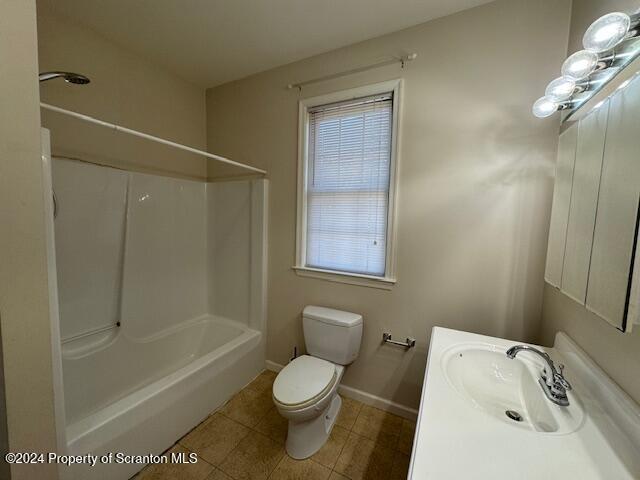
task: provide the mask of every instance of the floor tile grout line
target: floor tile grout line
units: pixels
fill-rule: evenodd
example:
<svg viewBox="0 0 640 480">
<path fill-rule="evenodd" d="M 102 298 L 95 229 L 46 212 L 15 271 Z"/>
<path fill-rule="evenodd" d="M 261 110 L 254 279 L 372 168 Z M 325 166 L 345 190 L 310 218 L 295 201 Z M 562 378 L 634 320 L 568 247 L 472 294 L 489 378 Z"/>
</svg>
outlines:
<svg viewBox="0 0 640 480">
<path fill-rule="evenodd" d="M 225 404 L 213 411 L 197 425 L 178 440 L 168 450 L 178 445 L 189 452 L 195 451 L 181 443 L 183 439 L 207 421 L 217 413 L 231 421 L 247 429 L 247 432 L 238 443 L 219 463 L 221 465 L 236 451 L 240 443 L 251 433 L 257 434 L 272 441 L 282 447 L 282 443 L 266 434 L 257 430 L 257 426 L 266 418 L 273 409 L 273 406 L 267 410 L 264 414 L 258 416 L 255 425 L 249 426 L 241 422 L 222 412 L 222 409 L 237 395 L 244 390 L 249 390 L 254 394 L 261 395 L 268 391 L 268 388 L 259 391 L 249 387 L 250 383 L 225 402 Z M 348 439 L 351 434 L 359 438 L 371 441 L 376 445 L 386 448 L 393 453 L 394 460 L 399 454 L 406 456 L 408 455 L 399 450 L 399 439 L 403 431 L 402 424 L 393 447 L 386 446 L 377 441 L 377 439 L 372 439 L 358 433 L 354 429 L 366 406 L 364 403 L 354 400 L 359 406 L 357 413 L 354 420 L 348 428 L 335 424 L 333 425 L 343 429 L 347 434 L 347 438 L 340 448 L 335 461 L 332 467 L 328 467 L 312 458 L 309 458 L 310 461 L 329 470 L 329 477 L 334 472 L 347 478 L 350 478 L 343 473 L 336 470 L 339 458 L 342 456 Z M 271 479 L 274 473 L 286 458 L 286 450 L 268 475 L 267 479 Z M 202 461 L 213 468 L 213 471 L 219 470 L 231 478 L 234 478 L 216 465 L 215 465 L 202 458 Z M 388 413 L 381 409 L 371 406 L 373 409 Z"/>
<path fill-rule="evenodd" d="M 335 467 L 337 464 L 340 457 L 341 456 L 348 439 L 348 433 L 347 438 L 340 449 L 340 451 L 337 456 L 336 459 L 336 460 L 332 468 L 331 467 L 331 472 L 333 472 L 335 471 Z M 339 474 L 341 473 L 339 472 L 335 472 Z M 350 433 L 351 431 L 349 430 L 348 432 Z M 331 475 L 332 474 L 328 475 L 331 476 Z"/>
<path fill-rule="evenodd" d="M 231 454 L 245 438 L 249 435 L 251 428 L 225 415 L 220 411 L 224 405 L 218 409 L 214 410 L 204 421 L 199 424 L 193 429 L 179 439 L 176 445 L 180 445 L 187 450 L 192 451 L 185 445 L 180 442 L 188 435 L 194 430 L 204 423 L 215 414 L 218 413 L 227 419 L 247 429 L 247 433 L 243 436 L 235 447 L 220 460 L 219 465 L 214 465 L 201 458 L 199 452 L 193 452 L 198 455 L 198 459 L 202 459 L 206 463 L 208 463 L 224 473 L 230 477 L 232 477 L 218 467 L 231 455 Z"/>
<path fill-rule="evenodd" d="M 249 436 L 250 432 L 250 431 L 247 431 L 247 432 L 237 444 L 234 448 L 231 449 L 224 458 L 220 460 L 219 465 L 215 466 L 225 474 L 234 480 L 238 480 L 229 473 L 228 473 L 220 468 L 221 465 L 225 462 L 227 458 L 229 458 L 234 451 L 239 448 L 240 443 L 243 441 Z M 248 430 L 250 430 L 250 428 L 246 427 L 244 427 Z M 229 417 L 224 416 L 227 418 Z M 240 422 L 235 422 L 238 423 Z"/>
<path fill-rule="evenodd" d="M 287 456 L 286 451 L 285 452 L 283 456 L 282 456 L 274 468 L 268 475 L 266 480 L 270 480 L 272 478 L 273 474 L 277 469 L 280 464 L 284 461 L 286 456 Z"/>
</svg>

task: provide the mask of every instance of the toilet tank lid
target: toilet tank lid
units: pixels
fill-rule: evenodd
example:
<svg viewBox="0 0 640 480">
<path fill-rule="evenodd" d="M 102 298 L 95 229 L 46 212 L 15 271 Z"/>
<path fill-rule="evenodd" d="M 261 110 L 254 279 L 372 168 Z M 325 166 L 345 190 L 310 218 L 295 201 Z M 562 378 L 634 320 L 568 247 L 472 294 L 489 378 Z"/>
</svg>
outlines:
<svg viewBox="0 0 640 480">
<path fill-rule="evenodd" d="M 303 311 L 303 317 L 313 319 L 328 324 L 346 327 L 352 327 L 363 323 L 363 319 L 362 315 L 354 313 L 317 306 L 306 306 Z"/>
</svg>

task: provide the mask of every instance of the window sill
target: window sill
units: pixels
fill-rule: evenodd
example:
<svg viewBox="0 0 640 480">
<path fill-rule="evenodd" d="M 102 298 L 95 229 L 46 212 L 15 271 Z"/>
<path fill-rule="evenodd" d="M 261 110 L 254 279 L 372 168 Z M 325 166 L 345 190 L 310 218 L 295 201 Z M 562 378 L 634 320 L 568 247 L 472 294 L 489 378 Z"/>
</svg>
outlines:
<svg viewBox="0 0 640 480">
<path fill-rule="evenodd" d="M 391 290 L 396 282 L 396 278 L 384 277 L 377 277 L 373 276 L 327 270 L 300 266 L 294 266 L 293 268 L 298 276 L 320 279 L 334 282 L 380 289 Z"/>
</svg>

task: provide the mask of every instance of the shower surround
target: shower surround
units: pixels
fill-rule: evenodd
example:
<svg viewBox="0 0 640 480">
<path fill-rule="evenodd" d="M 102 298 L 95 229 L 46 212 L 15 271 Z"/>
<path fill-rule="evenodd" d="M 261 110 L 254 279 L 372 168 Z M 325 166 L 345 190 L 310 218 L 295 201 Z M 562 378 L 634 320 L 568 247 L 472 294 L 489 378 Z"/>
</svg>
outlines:
<svg viewBox="0 0 640 480">
<path fill-rule="evenodd" d="M 56 203 L 55 237 L 60 323 L 66 445 L 69 455 L 124 453 L 132 455 L 159 454 L 264 369 L 265 257 L 267 181 L 263 179 L 206 183 L 119 170 L 56 157 L 52 162 L 53 187 Z M 78 465 L 61 471 L 64 479 L 128 478 L 144 465 L 128 464 L 100 464 L 94 467 Z"/>
</svg>

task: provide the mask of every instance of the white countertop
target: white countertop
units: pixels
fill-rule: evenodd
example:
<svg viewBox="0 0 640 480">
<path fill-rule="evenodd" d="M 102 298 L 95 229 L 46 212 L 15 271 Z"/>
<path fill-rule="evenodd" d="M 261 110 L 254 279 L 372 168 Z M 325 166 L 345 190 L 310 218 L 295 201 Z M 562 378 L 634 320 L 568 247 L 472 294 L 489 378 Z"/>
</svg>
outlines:
<svg viewBox="0 0 640 480">
<path fill-rule="evenodd" d="M 443 357 L 453 346 L 478 344 L 502 353 L 518 342 L 435 327 L 432 333 L 409 477 L 416 480 L 479 479 L 512 478 L 520 480 L 531 479 L 630 480 L 640 478 L 640 408 L 587 357 L 565 334 L 559 333 L 553 349 L 544 349 L 556 362 L 566 364 L 565 376 L 574 386 L 569 398 L 583 409 L 580 425 L 569 433 L 531 431 L 498 419 L 471 403 L 458 392 L 447 379 L 443 367 Z M 529 368 L 536 368 L 536 359 L 531 355 L 520 354 L 514 361 L 529 362 Z M 566 407 L 555 406 L 549 402 L 549 408 L 561 409 Z"/>
</svg>

